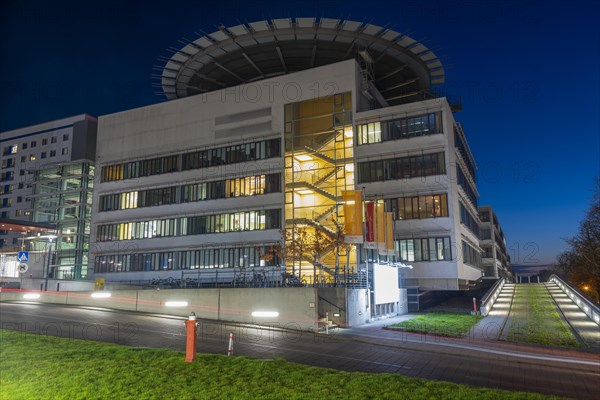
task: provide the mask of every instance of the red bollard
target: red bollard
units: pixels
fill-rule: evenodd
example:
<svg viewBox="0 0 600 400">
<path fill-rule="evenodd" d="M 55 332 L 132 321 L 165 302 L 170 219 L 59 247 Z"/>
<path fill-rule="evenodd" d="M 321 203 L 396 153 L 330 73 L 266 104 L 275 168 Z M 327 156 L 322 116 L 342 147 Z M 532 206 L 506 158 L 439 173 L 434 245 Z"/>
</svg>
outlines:
<svg viewBox="0 0 600 400">
<path fill-rule="evenodd" d="M 474 315 L 477 315 L 477 301 L 475 297 L 473 297 L 473 303 Z"/>
<path fill-rule="evenodd" d="M 186 357 L 185 362 L 194 362 L 196 355 L 196 337 L 197 339 L 196 330 L 197 325 L 195 313 L 192 312 L 185 323 L 186 327 Z"/>
<path fill-rule="evenodd" d="M 229 337 L 228 352 L 228 356 L 231 356 L 233 353 L 233 333 L 230 333 Z"/>
</svg>

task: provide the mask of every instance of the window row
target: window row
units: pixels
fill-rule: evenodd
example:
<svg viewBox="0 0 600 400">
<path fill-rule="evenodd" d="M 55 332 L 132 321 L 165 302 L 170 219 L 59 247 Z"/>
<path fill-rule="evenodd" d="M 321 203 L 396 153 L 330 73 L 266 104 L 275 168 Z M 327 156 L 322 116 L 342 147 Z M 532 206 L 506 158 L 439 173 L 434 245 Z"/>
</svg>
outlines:
<svg viewBox="0 0 600 400">
<path fill-rule="evenodd" d="M 480 240 L 490 240 L 492 239 L 491 234 L 491 230 L 489 229 L 480 229 Z"/>
<path fill-rule="evenodd" d="M 280 139 L 273 139 L 271 140 L 235 145 L 224 147 L 187 153 L 182 155 L 182 170 L 186 170 L 202 168 L 213 166 L 266 159 L 280 156 Z"/>
<path fill-rule="evenodd" d="M 281 210 L 277 209 L 267 210 L 239 212 L 201 216 L 163 219 L 156 220 L 99 225 L 97 229 L 97 241 L 107 241 L 140 239 L 207 234 L 272 229 L 281 229 Z"/>
<path fill-rule="evenodd" d="M 370 123 L 358 125 L 358 145 L 383 142 L 387 141 L 442 133 L 441 113 L 430 113 L 422 115 L 387 121 Z"/>
<path fill-rule="evenodd" d="M 469 181 L 466 177 L 459 165 L 456 165 L 457 183 L 462 188 L 473 205 L 477 208 L 478 204 L 476 192 Z"/>
<path fill-rule="evenodd" d="M 481 266 L 481 253 L 473 247 L 464 241 L 462 241 L 462 257 L 464 263 L 470 265 L 480 268 Z"/>
<path fill-rule="evenodd" d="M 269 246 L 253 247 L 220 248 L 165 252 L 134 254 L 124 254 L 99 256 L 95 258 L 94 272 L 99 273 L 122 272 L 153 271 L 217 268 L 235 268 L 239 267 L 250 268 L 278 265 L 279 261 L 276 257 L 264 257 L 269 250 Z"/>
<path fill-rule="evenodd" d="M 479 226 L 479 222 L 477 218 L 460 202 L 460 222 L 464 225 L 474 234 L 479 238 L 480 237 Z"/>
<path fill-rule="evenodd" d="M 394 218 L 398 220 L 417 219 L 426 218 L 447 217 L 448 215 L 447 194 L 436 194 L 434 195 L 430 195 L 407 197 L 385 200 L 387 210 L 394 213 Z"/>
<path fill-rule="evenodd" d="M 444 152 L 434 153 L 392 159 L 372 161 L 358 163 L 358 183 L 364 183 L 397 179 L 406 179 L 410 178 L 445 174 L 446 170 Z"/>
<path fill-rule="evenodd" d="M 452 260 L 452 254 L 450 237 L 435 237 L 433 238 L 401 239 L 396 242 L 398 253 L 402 261 L 410 262 L 419 261 L 448 261 Z"/>
<path fill-rule="evenodd" d="M 10 145 L 3 148 L 3 155 L 16 154 L 18 151 L 18 145 Z M 37 142 L 38 141 L 34 140 L 30 142 L 25 142 L 21 144 L 22 149 L 25 150 L 29 148 L 37 148 Z M 48 145 L 48 138 L 41 138 L 41 145 Z M 57 138 L 58 137 L 54 136 L 49 139 L 51 144 L 57 143 Z M 69 134 L 63 134 L 63 141 L 69 141 Z"/>
<path fill-rule="evenodd" d="M 468 146 L 463 135 L 460 135 L 455 128 L 454 132 L 455 146 L 465 163 L 469 172 L 475 181 L 475 167 L 469 154 Z"/>
<path fill-rule="evenodd" d="M 263 141 L 229 146 L 169 156 L 155 158 L 106 166 L 102 168 L 101 177 L 102 182 L 122 180 L 174 172 L 249 161 L 271 158 L 280 156 L 280 139 L 274 139 Z"/>
<path fill-rule="evenodd" d="M 247 196 L 278 192 L 281 192 L 281 174 L 269 174 L 223 180 L 219 181 L 207 182 L 162 188 L 113 194 L 100 196 L 100 206 L 99 211 L 107 211 L 137 208 L 200 201 L 205 200 Z"/>
</svg>

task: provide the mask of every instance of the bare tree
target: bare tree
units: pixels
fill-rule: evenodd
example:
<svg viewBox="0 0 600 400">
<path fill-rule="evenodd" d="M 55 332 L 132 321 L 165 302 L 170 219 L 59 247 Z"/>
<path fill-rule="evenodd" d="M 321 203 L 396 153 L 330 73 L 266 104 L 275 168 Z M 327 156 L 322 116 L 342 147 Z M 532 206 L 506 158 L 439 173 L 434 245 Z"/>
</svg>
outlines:
<svg viewBox="0 0 600 400">
<path fill-rule="evenodd" d="M 292 266 L 292 274 L 296 276 L 295 265 L 296 260 L 298 260 L 298 276 L 301 281 L 302 267 L 302 261 L 305 255 L 309 242 L 308 234 L 305 228 L 299 228 L 295 226 L 285 230 L 285 253 L 286 259 L 290 261 Z"/>
<path fill-rule="evenodd" d="M 330 241 L 324 233 L 319 229 L 315 228 L 313 233 L 309 236 L 309 240 L 307 250 L 311 257 L 313 265 L 313 286 L 316 286 L 317 282 L 317 268 L 320 264 L 320 260 L 327 248 Z"/>
<path fill-rule="evenodd" d="M 558 257 L 558 267 L 567 277 L 570 282 L 582 289 L 594 298 L 600 304 L 600 176 L 596 181 L 596 185 L 592 203 L 580 225 L 577 235 L 567 240 L 570 248 Z"/>
</svg>

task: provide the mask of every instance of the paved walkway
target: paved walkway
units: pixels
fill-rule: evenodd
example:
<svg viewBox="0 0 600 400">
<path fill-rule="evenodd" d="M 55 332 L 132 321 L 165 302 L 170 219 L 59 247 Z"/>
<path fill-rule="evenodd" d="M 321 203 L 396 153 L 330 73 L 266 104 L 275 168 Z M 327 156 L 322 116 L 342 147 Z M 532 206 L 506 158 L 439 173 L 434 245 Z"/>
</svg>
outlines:
<svg viewBox="0 0 600 400">
<path fill-rule="evenodd" d="M 553 283 L 545 283 L 547 289 L 570 326 L 575 332 L 579 340 L 583 342 L 589 349 L 595 352 L 600 352 L 600 326 L 592 321 L 570 298 L 567 294 L 563 292 L 557 284 Z"/>
<path fill-rule="evenodd" d="M 503 339 L 510 325 L 510 319 L 509 315 L 514 294 L 515 288 L 515 284 L 505 284 L 490 312 L 476 325 L 471 329 L 467 335 L 468 338 L 480 341 L 496 341 Z"/>
</svg>

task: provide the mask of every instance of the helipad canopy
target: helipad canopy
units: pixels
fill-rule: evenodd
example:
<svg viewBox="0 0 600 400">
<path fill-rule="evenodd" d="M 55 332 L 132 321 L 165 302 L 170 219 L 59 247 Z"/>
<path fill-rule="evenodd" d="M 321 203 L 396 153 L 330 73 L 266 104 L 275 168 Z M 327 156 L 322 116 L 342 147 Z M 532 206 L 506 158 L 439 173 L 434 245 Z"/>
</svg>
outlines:
<svg viewBox="0 0 600 400">
<path fill-rule="evenodd" d="M 444 83 L 444 70 L 442 64 L 435 54 L 421 43 L 399 32 L 378 26 L 355 21 L 321 18 L 288 18 L 259 21 L 230 27 L 222 27 L 217 31 L 206 36 L 202 36 L 175 52 L 162 69 L 161 84 L 164 93 L 168 99 L 180 98 L 242 84 L 359 57 L 359 52 L 367 53 L 372 62 L 373 82 L 390 105 L 411 101 L 410 98 L 428 92 L 431 86 Z"/>
</svg>

